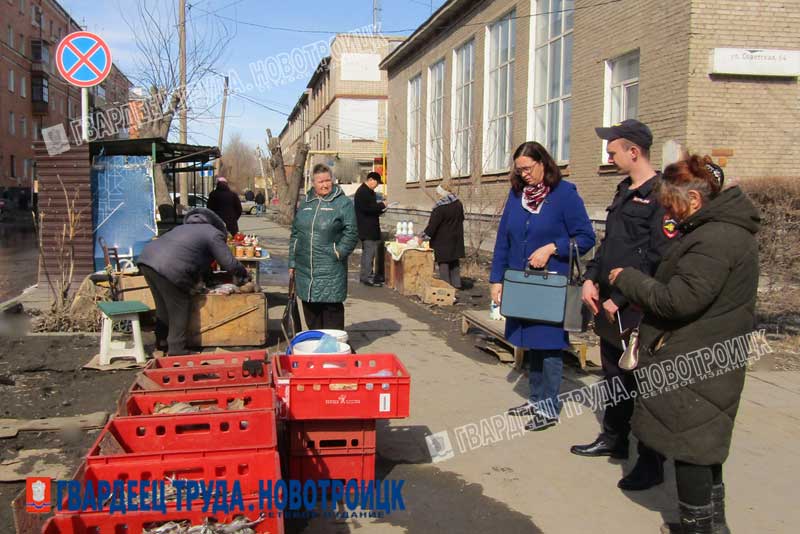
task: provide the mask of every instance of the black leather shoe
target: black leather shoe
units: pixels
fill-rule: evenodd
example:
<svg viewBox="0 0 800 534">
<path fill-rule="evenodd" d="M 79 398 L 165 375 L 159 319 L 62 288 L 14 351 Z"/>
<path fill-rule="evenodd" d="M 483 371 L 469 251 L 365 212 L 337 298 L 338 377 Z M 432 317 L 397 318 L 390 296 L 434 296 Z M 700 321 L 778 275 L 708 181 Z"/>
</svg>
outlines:
<svg viewBox="0 0 800 534">
<path fill-rule="evenodd" d="M 560 421 L 556 418 L 551 418 L 544 416 L 540 414 L 534 414 L 532 418 L 525 426 L 525 430 L 530 431 L 540 431 L 554 426 Z"/>
<path fill-rule="evenodd" d="M 628 491 L 641 491 L 649 489 L 662 483 L 664 479 L 663 472 L 663 463 L 660 457 L 652 455 L 640 455 L 632 471 L 618 482 L 618 487 L 623 490 Z"/>
<path fill-rule="evenodd" d="M 627 459 L 628 455 L 628 442 L 627 438 L 618 437 L 607 433 L 601 433 L 595 441 L 586 445 L 576 445 L 571 447 L 570 452 L 577 455 L 589 457 L 597 457 L 608 456 L 618 459 Z"/>
<path fill-rule="evenodd" d="M 362 284 L 372 287 L 381 287 L 384 285 L 383 284 L 379 282 L 369 281 L 362 281 Z"/>
<path fill-rule="evenodd" d="M 529 403 L 524 403 L 524 404 L 514 407 L 508 409 L 507 412 L 508 415 L 517 416 L 532 416 L 534 413 L 534 407 Z"/>
</svg>

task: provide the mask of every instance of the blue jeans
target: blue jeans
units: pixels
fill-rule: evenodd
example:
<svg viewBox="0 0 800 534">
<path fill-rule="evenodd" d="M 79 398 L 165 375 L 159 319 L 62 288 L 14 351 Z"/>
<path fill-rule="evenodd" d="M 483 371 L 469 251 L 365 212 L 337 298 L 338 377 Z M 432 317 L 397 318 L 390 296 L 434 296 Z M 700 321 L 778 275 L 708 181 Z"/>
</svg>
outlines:
<svg viewBox="0 0 800 534">
<path fill-rule="evenodd" d="M 529 402 L 535 406 L 537 412 L 550 418 L 557 418 L 563 403 L 558 399 L 563 371 L 562 350 L 536 350 L 530 349 L 527 354 L 530 364 L 529 377 L 530 391 Z"/>
</svg>

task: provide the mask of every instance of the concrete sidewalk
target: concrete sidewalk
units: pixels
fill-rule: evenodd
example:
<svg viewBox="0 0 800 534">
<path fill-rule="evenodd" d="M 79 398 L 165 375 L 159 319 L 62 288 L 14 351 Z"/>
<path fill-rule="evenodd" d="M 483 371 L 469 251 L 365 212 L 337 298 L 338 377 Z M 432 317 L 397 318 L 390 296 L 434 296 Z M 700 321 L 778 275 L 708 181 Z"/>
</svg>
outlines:
<svg viewBox="0 0 800 534">
<path fill-rule="evenodd" d="M 337 521 L 318 519 L 299 525 L 303 532 L 349 532 L 362 528 L 378 532 L 455 532 L 636 533 L 657 532 L 663 520 L 677 517 L 677 500 L 672 469 L 668 466 L 667 480 L 662 486 L 645 492 L 622 493 L 615 485 L 623 473 L 632 466 L 605 459 L 580 458 L 569 453 L 570 445 L 592 441 L 599 430 L 597 414 L 585 412 L 543 432 L 530 432 L 468 451 L 442 462 L 432 463 L 424 436 L 445 430 L 456 448 L 454 428 L 470 423 L 478 424 L 522 402 L 528 392 L 527 380 L 508 366 L 476 349 L 468 336 L 461 336 L 457 324 L 430 313 L 428 309 L 385 288 L 368 288 L 357 283 L 351 270 L 350 297 L 346 303 L 346 328 L 358 353 L 392 352 L 398 355 L 412 375 L 411 417 L 378 425 L 378 472 L 380 477 L 405 480 L 404 495 L 407 511 L 394 513 L 383 519 Z M 725 467 L 729 523 L 735 533 L 793 533 L 800 522 L 800 510 L 794 503 L 793 484 L 800 465 L 795 449 L 800 439 L 800 374 L 785 372 L 749 373 L 734 435 L 732 453 Z M 273 272 L 264 276 L 270 292 L 285 292 L 287 276 L 279 267 L 288 247 L 288 231 L 264 218 L 246 217 L 239 221 L 243 232 L 259 234 L 275 259 Z M 576 369 L 565 367 L 564 391 L 583 385 L 588 377 Z M 272 308 L 269 316 L 280 317 L 280 310 Z"/>
</svg>

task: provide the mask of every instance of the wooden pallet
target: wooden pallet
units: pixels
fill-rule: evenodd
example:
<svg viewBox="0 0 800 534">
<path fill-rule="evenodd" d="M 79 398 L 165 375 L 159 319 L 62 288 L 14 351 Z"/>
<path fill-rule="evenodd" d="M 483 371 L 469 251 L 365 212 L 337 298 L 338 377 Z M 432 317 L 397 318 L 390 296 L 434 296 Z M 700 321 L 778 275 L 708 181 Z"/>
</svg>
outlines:
<svg viewBox="0 0 800 534">
<path fill-rule="evenodd" d="M 511 350 L 513 357 L 509 356 L 504 358 L 501 351 L 493 351 L 502 362 L 514 362 L 515 369 L 521 370 L 523 362 L 525 349 L 517 347 L 512 344 L 505 339 L 505 320 L 498 321 L 489 319 L 487 310 L 467 310 L 462 313 L 462 321 L 461 330 L 463 335 L 467 334 L 471 326 L 487 333 L 496 338 L 497 342 L 507 347 Z M 586 369 L 587 345 L 583 342 L 571 343 L 570 351 L 578 358 L 581 369 Z"/>
<path fill-rule="evenodd" d="M 501 344 L 507 347 L 511 350 L 513 357 L 503 358 L 502 352 L 495 352 L 500 360 L 504 362 L 514 362 L 515 369 L 521 369 L 525 350 L 513 345 L 506 340 L 504 331 L 505 327 L 505 320 L 500 321 L 492 320 L 488 317 L 488 311 L 484 310 L 467 310 L 462 313 L 462 324 L 461 328 L 462 334 L 466 335 L 470 327 L 474 327 L 491 335 Z"/>
</svg>

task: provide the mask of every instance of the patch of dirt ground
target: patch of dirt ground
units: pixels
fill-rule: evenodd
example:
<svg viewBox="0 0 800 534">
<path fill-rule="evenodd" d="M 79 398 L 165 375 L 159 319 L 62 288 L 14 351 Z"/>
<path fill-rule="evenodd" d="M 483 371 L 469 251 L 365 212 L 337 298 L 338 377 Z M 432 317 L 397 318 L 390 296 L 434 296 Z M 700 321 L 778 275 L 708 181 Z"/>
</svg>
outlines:
<svg viewBox="0 0 800 534">
<path fill-rule="evenodd" d="M 99 338 L 95 336 L 69 335 L 65 336 L 27 336 L 13 337 L 5 336 L 0 339 L 0 419 L 35 419 L 83 415 L 99 411 L 106 411 L 112 414 L 116 411 L 116 401 L 121 392 L 132 384 L 137 370 L 103 372 L 80 369 L 99 350 Z M 98 430 L 84 431 L 74 433 L 20 431 L 16 437 L 0 439 L 0 460 L 14 459 L 19 451 L 33 449 L 58 449 L 62 451 L 68 467 L 68 472 L 72 473 L 97 436 Z M 13 532 L 12 500 L 24 489 L 26 483 L 22 482 L 0 482 L 0 525 L 4 525 L 2 532 Z"/>
</svg>

